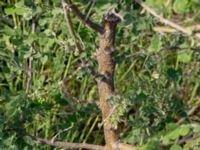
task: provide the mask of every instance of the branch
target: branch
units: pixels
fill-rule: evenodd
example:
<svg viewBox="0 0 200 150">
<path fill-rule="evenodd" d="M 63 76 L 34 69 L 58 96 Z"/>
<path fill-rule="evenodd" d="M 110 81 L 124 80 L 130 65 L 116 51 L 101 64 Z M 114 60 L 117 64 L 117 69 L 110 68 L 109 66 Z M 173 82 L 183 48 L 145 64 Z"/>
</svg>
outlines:
<svg viewBox="0 0 200 150">
<path fill-rule="evenodd" d="M 80 19 L 82 23 L 96 31 L 100 33 L 104 32 L 103 31 L 103 27 L 100 26 L 100 25 L 93 22 L 85 15 L 81 13 L 79 9 L 73 4 L 72 4 L 71 0 L 66 0 L 66 2 L 64 6 L 65 7 L 67 7 L 68 6 L 76 16 Z"/>
<path fill-rule="evenodd" d="M 26 84 L 26 94 L 28 95 L 30 87 L 30 84 L 32 76 L 32 58 L 30 58 L 32 57 L 28 58 L 27 63 L 27 67 L 26 71 L 27 75 Z M 35 29 L 36 23 L 34 19 L 32 17 L 32 31 L 30 31 L 34 34 L 35 33 Z M 33 43 L 32 43 L 29 50 L 30 52 L 31 55 L 33 51 Z"/>
<path fill-rule="evenodd" d="M 112 147 L 116 148 L 114 149 L 121 150 L 136 150 L 139 148 L 133 145 L 121 143 L 119 142 L 118 144 L 114 144 L 116 145 Z"/>
<path fill-rule="evenodd" d="M 33 136 L 31 137 L 39 144 L 49 145 L 51 146 L 63 148 L 74 148 L 79 149 L 79 148 L 83 149 L 96 150 L 104 150 L 104 146 L 95 145 L 91 144 L 83 143 L 76 143 L 64 142 L 58 141 L 52 142 L 49 140 L 42 139 L 37 137 L 33 137 Z"/>
<path fill-rule="evenodd" d="M 198 100 L 194 106 L 188 111 L 187 116 L 191 116 L 199 107 L 200 103 L 200 100 Z M 180 124 L 184 122 L 186 118 L 187 117 L 184 117 L 180 119 L 177 123 L 178 124 Z"/>
<path fill-rule="evenodd" d="M 37 137 L 27 134 L 24 130 L 20 129 L 8 128 L 10 129 L 6 129 L 2 131 L 13 131 L 17 133 L 17 135 L 22 137 L 24 136 L 28 136 L 32 138 L 37 144 L 49 145 L 50 146 L 64 148 L 73 148 L 77 149 L 81 148 L 81 149 L 98 150 L 104 150 L 104 146 L 97 145 L 84 143 L 77 143 L 65 142 L 57 141 L 47 140 Z"/>
<path fill-rule="evenodd" d="M 79 42 L 76 34 L 72 24 L 71 18 L 69 12 L 69 10 L 66 5 L 68 5 L 63 1 L 65 0 L 62 0 L 62 3 L 64 15 L 66 22 L 67 25 L 70 33 L 75 43 L 76 47 L 76 48 L 78 51 L 79 54 L 82 50 L 81 46 Z"/>
<path fill-rule="evenodd" d="M 181 32 L 189 36 L 193 35 L 192 34 L 192 31 L 190 31 L 183 27 L 171 21 L 164 18 L 160 15 L 159 15 L 152 9 L 148 6 L 141 0 L 134 0 L 141 5 L 144 9 L 156 18 L 160 20 L 160 22 L 161 22 L 175 29 L 176 30 Z M 196 38 L 200 39 L 200 36 L 197 34 L 193 36 L 197 37 Z"/>
<path fill-rule="evenodd" d="M 161 26 L 156 26 L 152 28 L 157 32 L 162 33 L 172 33 L 177 32 L 177 30 L 173 28 L 169 27 Z M 193 25 L 191 26 L 186 27 L 186 29 L 191 31 L 194 35 L 195 37 L 200 38 L 200 33 L 197 32 L 200 30 L 200 25 Z"/>
</svg>

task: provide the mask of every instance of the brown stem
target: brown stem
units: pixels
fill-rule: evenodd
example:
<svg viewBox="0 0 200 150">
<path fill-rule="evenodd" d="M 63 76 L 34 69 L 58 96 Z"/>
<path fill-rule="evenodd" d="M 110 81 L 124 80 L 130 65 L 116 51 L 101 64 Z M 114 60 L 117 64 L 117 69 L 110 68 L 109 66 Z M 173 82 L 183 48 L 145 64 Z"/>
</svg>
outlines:
<svg viewBox="0 0 200 150">
<path fill-rule="evenodd" d="M 105 119 L 104 127 L 104 131 L 106 146 L 106 150 L 110 150 L 115 149 L 114 147 L 118 141 L 117 131 L 112 128 L 111 120 L 109 116 L 113 106 L 111 106 L 107 100 L 112 96 L 115 94 L 114 91 L 114 72 L 115 64 L 112 58 L 112 53 L 114 49 L 115 29 L 118 22 L 119 22 L 119 18 L 112 13 L 108 13 L 104 16 L 103 21 L 103 26 L 104 32 L 100 35 L 99 48 L 96 53 L 97 59 L 99 66 L 98 70 L 100 75 L 101 74 L 103 78 L 99 80 L 98 81 L 98 88 L 100 99 L 100 108 L 102 112 L 103 118 L 104 121 Z"/>
<path fill-rule="evenodd" d="M 29 93 L 30 85 L 32 77 L 32 58 L 30 58 L 32 57 L 28 58 L 27 63 L 27 67 L 26 74 L 27 72 L 26 85 L 26 94 L 28 94 Z M 35 29 L 36 23 L 34 19 L 32 19 L 32 31 L 30 32 L 35 33 Z M 29 50 L 32 55 L 33 49 L 33 43 L 32 43 Z"/>
<path fill-rule="evenodd" d="M 79 44 L 78 38 L 73 27 L 71 19 L 69 12 L 69 8 L 68 10 L 67 5 L 64 1 L 64 0 L 62 2 L 62 3 L 64 15 L 66 22 L 67 25 L 69 30 L 70 34 L 72 37 L 75 43 L 75 45 L 78 51 L 79 54 L 82 50 L 80 43 Z"/>
<path fill-rule="evenodd" d="M 38 144 L 48 145 L 50 146 L 63 148 L 67 149 L 65 148 L 76 149 L 82 148 L 80 149 L 96 150 L 104 150 L 104 146 L 97 145 L 84 143 L 74 143 L 58 141 L 48 140 L 37 137 L 30 135 L 27 133 L 22 129 L 8 128 L 10 129 L 5 129 L 2 131 L 7 132 L 12 132 L 12 131 L 16 132 L 17 135 L 21 137 L 26 136 L 32 137 L 30 138 L 32 139 Z"/>
<path fill-rule="evenodd" d="M 84 143 L 76 143 L 64 142 L 58 141 L 52 142 L 52 141 L 39 138 L 36 138 L 34 137 L 37 143 L 40 144 L 50 145 L 51 146 L 63 148 L 72 148 L 77 149 L 81 148 L 81 149 L 96 150 L 104 150 L 104 147 L 102 146 L 90 144 Z"/>
<path fill-rule="evenodd" d="M 66 2 L 71 9 L 74 14 L 82 21 L 82 23 L 96 31 L 100 33 L 102 33 L 102 27 L 100 25 L 93 22 L 85 15 L 81 13 L 79 9 L 73 4 L 72 4 L 71 0 L 66 0 Z"/>
</svg>

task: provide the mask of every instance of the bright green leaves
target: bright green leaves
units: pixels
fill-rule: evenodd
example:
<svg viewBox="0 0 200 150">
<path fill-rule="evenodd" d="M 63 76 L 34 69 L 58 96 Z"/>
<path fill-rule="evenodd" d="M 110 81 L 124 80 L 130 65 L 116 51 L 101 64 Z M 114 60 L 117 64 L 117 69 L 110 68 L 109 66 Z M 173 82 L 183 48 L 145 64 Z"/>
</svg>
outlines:
<svg viewBox="0 0 200 150">
<path fill-rule="evenodd" d="M 188 2 L 190 1 L 186 0 L 176 0 L 173 6 L 174 10 L 178 13 L 183 13 L 187 10 L 188 6 Z"/>
<path fill-rule="evenodd" d="M 33 42 L 34 41 L 37 39 L 37 35 L 32 33 L 25 39 L 24 40 L 24 44 L 30 46 Z"/>
<path fill-rule="evenodd" d="M 184 125 L 180 127 L 179 130 L 180 136 L 186 136 L 190 131 L 190 127 L 186 125 Z"/>
<path fill-rule="evenodd" d="M 176 128 L 164 136 L 162 140 L 164 144 L 165 142 L 166 144 L 179 139 L 180 137 L 188 135 L 191 130 L 190 128 L 192 128 L 188 125 L 184 125 L 180 126 Z"/>
<path fill-rule="evenodd" d="M 148 144 L 146 144 L 139 149 L 140 150 L 155 150 L 159 149 L 159 145 L 164 145 L 168 147 L 169 149 L 170 150 L 187 150 L 192 149 L 197 146 L 200 142 L 200 138 L 196 138 L 193 140 L 186 140 L 186 146 L 185 144 L 182 148 L 182 145 L 177 144 L 179 141 L 180 140 L 187 136 L 195 131 L 195 127 L 196 128 L 200 126 L 196 124 L 188 124 L 178 125 L 174 123 L 170 123 L 166 125 L 166 129 L 165 129 L 158 134 L 158 136 L 155 136 L 146 143 Z M 157 143 L 158 147 L 155 147 Z"/>
<path fill-rule="evenodd" d="M 12 7 L 8 7 L 10 8 L 5 8 L 4 11 L 7 15 L 13 15 L 15 13 L 15 9 Z"/>
<path fill-rule="evenodd" d="M 156 10 L 157 11 L 161 12 L 166 11 L 164 10 L 168 8 L 166 7 L 162 7 L 165 5 L 166 1 L 167 0 L 146 0 L 145 3 L 149 6 Z"/>
<path fill-rule="evenodd" d="M 144 2 L 151 6 L 155 6 L 158 5 L 156 6 L 160 5 L 165 4 L 163 3 L 167 1 L 165 0 L 147 0 Z"/>
<path fill-rule="evenodd" d="M 15 4 L 15 13 L 18 15 L 23 16 L 24 19 L 29 20 L 32 18 L 32 9 L 24 5 L 24 1 L 21 1 Z"/>
<path fill-rule="evenodd" d="M 170 150 L 182 150 L 182 147 L 178 145 L 174 144 L 176 145 L 172 145 L 170 148 Z"/>
<path fill-rule="evenodd" d="M 16 14 L 23 17 L 24 19 L 29 20 L 31 19 L 33 15 L 33 11 L 32 8 L 29 7 L 25 5 L 23 0 L 21 1 L 20 1 L 13 6 L 15 7 L 9 7 L 4 9 L 4 11 L 7 15 L 11 15 Z"/>
<path fill-rule="evenodd" d="M 159 52 L 161 49 L 162 44 L 161 37 L 159 34 L 156 34 L 152 37 L 150 45 L 148 49 L 149 52 Z"/>
<path fill-rule="evenodd" d="M 182 62 L 185 63 L 190 62 L 190 61 L 192 57 L 192 53 L 194 53 L 190 50 L 186 50 L 182 51 L 179 51 L 178 54 L 178 58 L 177 56 L 178 62 Z"/>
</svg>

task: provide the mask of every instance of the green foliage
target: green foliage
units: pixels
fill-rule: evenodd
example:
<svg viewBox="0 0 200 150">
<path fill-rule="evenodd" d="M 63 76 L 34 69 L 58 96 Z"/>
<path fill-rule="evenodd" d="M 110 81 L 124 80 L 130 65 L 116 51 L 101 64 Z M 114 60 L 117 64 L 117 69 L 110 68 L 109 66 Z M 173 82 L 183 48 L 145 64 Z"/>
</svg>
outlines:
<svg viewBox="0 0 200 150">
<path fill-rule="evenodd" d="M 188 2 L 190 1 L 186 0 L 175 0 L 174 4 L 173 8 L 174 6 L 174 10 L 178 13 L 181 13 L 186 12 L 188 6 Z"/>
<path fill-rule="evenodd" d="M 150 52 L 159 52 L 161 48 L 162 45 L 161 38 L 158 34 L 156 34 L 152 37 L 150 45 L 148 49 Z"/>
<path fill-rule="evenodd" d="M 98 34 L 86 27 L 72 14 L 72 23 L 83 49 L 79 56 L 75 55 L 76 46 L 66 25 L 60 0 L 42 1 L 16 0 L 18 1 L 0 0 L 0 7 L 0 121 L 0 149 L 25 149 L 58 149 L 47 146 L 37 144 L 28 136 L 20 137 L 13 129 L 26 130 L 29 134 L 44 138 L 48 140 L 61 131 L 66 130 L 57 136 L 57 140 L 73 142 L 104 144 L 104 137 L 102 128 L 97 125 L 101 123 L 101 112 L 95 104 L 98 100 L 98 92 L 96 83 L 91 74 L 90 67 L 97 71 L 97 63 L 94 58 L 95 51 L 98 46 Z M 116 64 L 115 85 L 116 95 L 109 99 L 110 105 L 114 105 L 111 117 L 113 128 L 119 127 L 121 131 L 120 137 L 124 142 L 138 145 L 143 150 L 156 150 L 163 146 L 167 149 L 187 149 L 198 149 L 200 142 L 199 135 L 200 131 L 198 110 L 188 116 L 188 112 L 196 105 L 200 95 L 200 70 L 200 54 L 191 50 L 199 46 L 199 41 L 192 37 L 188 37 L 180 33 L 156 33 L 154 27 L 162 24 L 147 12 L 143 12 L 139 4 L 130 0 L 98 0 L 94 1 L 78 0 L 72 1 L 89 17 L 96 22 L 101 22 L 103 14 L 114 7 L 122 19 L 117 28 L 116 39 L 116 50 L 113 55 Z M 144 2 L 162 16 L 184 26 L 191 26 L 199 23 L 200 5 L 199 0 L 147 0 Z M 32 76 L 30 85 L 29 94 L 25 94 L 27 79 L 27 61 L 32 59 Z M 180 125 L 176 124 L 179 120 L 185 118 L 184 122 Z M 33 20 L 36 24 L 34 32 L 32 32 Z M 66 87 L 62 84 L 64 79 L 68 81 Z M 184 143 L 179 143 L 182 139 L 186 139 Z"/>
<path fill-rule="evenodd" d="M 118 95 L 114 95 L 116 96 L 113 96 L 108 100 L 111 106 L 113 106 L 113 109 L 111 113 L 111 121 L 114 129 L 117 129 L 118 125 L 122 119 L 122 118 L 124 115 L 127 109 L 127 103 L 128 103 L 127 99 L 124 98 Z"/>
<path fill-rule="evenodd" d="M 177 150 L 188 149 L 193 148 L 199 144 L 198 138 L 197 138 L 193 141 L 194 140 L 190 141 L 190 139 L 184 147 L 183 147 L 176 142 L 177 141 L 180 139 L 184 139 L 185 138 L 195 130 L 199 124 L 184 124 L 180 126 L 173 123 L 169 123 L 164 130 L 161 131 L 156 135 L 150 139 L 149 140 L 145 145 L 138 149 L 147 150 L 156 150 L 160 147 L 159 146 L 163 145 L 165 146 L 170 145 L 170 148 L 168 149 Z M 193 144 L 195 145 L 192 145 Z"/>
</svg>

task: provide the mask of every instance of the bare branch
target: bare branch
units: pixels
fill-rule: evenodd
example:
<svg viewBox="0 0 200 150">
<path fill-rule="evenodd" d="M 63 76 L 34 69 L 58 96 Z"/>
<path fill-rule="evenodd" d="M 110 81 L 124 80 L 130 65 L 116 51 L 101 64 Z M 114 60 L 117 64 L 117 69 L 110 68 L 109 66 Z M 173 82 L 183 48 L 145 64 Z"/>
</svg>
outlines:
<svg viewBox="0 0 200 150">
<path fill-rule="evenodd" d="M 75 43 L 76 47 L 76 48 L 78 51 L 79 54 L 82 50 L 81 46 L 79 42 L 76 34 L 72 24 L 71 18 L 69 12 L 69 10 L 66 5 L 67 5 L 64 1 L 64 0 L 62 2 L 62 3 L 64 15 L 66 22 L 67 25 L 70 33 Z"/>
<path fill-rule="evenodd" d="M 161 26 L 155 26 L 153 27 L 154 31 L 161 33 L 161 34 L 166 33 L 174 33 L 179 31 L 171 27 Z M 191 25 L 193 26 L 188 26 L 185 28 L 189 31 L 190 30 L 194 35 L 194 37 L 199 38 L 200 38 L 200 33 L 198 33 L 198 30 L 200 30 L 200 25 Z"/>
<path fill-rule="evenodd" d="M 192 31 L 189 30 L 169 20 L 164 18 L 160 15 L 159 15 L 152 9 L 148 6 L 141 0 L 134 0 L 141 5 L 144 9 L 156 18 L 160 20 L 160 22 L 161 22 L 175 29 L 176 30 L 181 32 L 189 36 L 193 35 L 192 34 Z M 197 38 L 200 39 L 200 36 L 197 34 L 196 34 L 193 36 Z"/>
<path fill-rule="evenodd" d="M 200 98 L 193 107 L 188 111 L 187 116 L 191 116 L 200 106 Z M 178 124 L 179 124 L 183 123 L 186 119 L 186 117 L 184 117 L 180 119 L 177 123 Z"/>
<path fill-rule="evenodd" d="M 85 15 L 81 13 L 79 9 L 73 4 L 72 4 L 71 0 L 66 0 L 66 3 L 62 2 L 64 3 L 64 7 L 67 7 L 68 6 L 72 11 L 82 22 L 82 23 L 96 31 L 100 33 L 104 32 L 103 31 L 103 27 L 100 26 L 100 25 L 93 22 Z"/>
<path fill-rule="evenodd" d="M 39 144 L 49 145 L 51 146 L 63 148 L 74 148 L 78 149 L 79 148 L 93 150 L 104 150 L 104 146 L 95 145 L 91 144 L 83 143 L 76 143 L 64 142 L 58 141 L 52 142 L 51 140 L 47 140 L 36 137 L 31 137 Z"/>
<path fill-rule="evenodd" d="M 139 148 L 133 145 L 121 143 L 118 143 L 116 149 L 123 150 L 136 150 Z"/>
<path fill-rule="evenodd" d="M 59 131 L 56 135 L 55 133 L 55 136 L 52 137 L 51 142 L 55 142 L 56 138 L 62 133 L 67 131 L 71 129 L 73 126 L 71 126 L 67 128 Z"/>
<path fill-rule="evenodd" d="M 30 58 L 32 57 L 28 58 L 27 63 L 27 67 L 26 74 L 27 72 L 26 85 L 26 94 L 30 93 L 29 92 L 31 79 L 32 77 L 32 58 Z M 34 19 L 32 19 L 32 31 L 30 32 L 35 33 L 35 29 L 36 23 Z M 30 52 L 31 55 L 33 51 L 33 43 L 32 43 L 29 50 Z"/>
<path fill-rule="evenodd" d="M 98 150 L 104 150 L 104 146 L 97 145 L 84 143 L 76 143 L 66 142 L 56 141 L 48 140 L 33 136 L 28 134 L 22 129 L 8 128 L 10 129 L 5 129 L 2 131 L 6 132 L 6 131 L 10 132 L 13 131 L 17 133 L 17 135 L 22 137 L 24 136 L 28 136 L 32 138 L 37 144 L 49 145 L 50 146 L 64 148 L 73 148 L 77 149 L 81 148 L 81 149 Z"/>
</svg>

